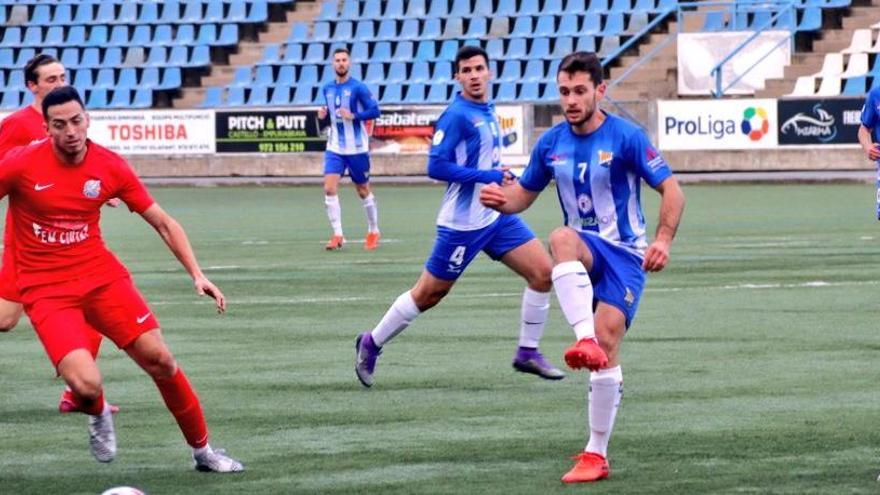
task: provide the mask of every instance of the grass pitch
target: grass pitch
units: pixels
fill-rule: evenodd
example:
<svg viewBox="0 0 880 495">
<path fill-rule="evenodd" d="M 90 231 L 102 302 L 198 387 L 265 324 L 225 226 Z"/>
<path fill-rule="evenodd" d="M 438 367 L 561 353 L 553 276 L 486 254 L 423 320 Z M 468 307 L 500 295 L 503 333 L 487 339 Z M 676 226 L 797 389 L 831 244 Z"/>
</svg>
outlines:
<svg viewBox="0 0 880 495">
<path fill-rule="evenodd" d="M 108 398 L 123 407 L 116 419 L 120 455 L 109 465 L 98 464 L 88 453 L 85 417 L 55 413 L 61 387 L 27 321 L 0 340 L 0 494 L 98 493 L 114 485 L 134 485 L 151 494 L 280 493 L 482 494 L 623 493 L 877 493 L 879 422 L 880 230 L 873 213 L 873 188 L 866 185 L 686 186 L 688 205 L 668 270 L 650 277 L 640 311 L 623 345 L 624 397 L 610 449 L 612 479 L 592 485 L 566 486 L 558 481 L 586 440 L 586 373 L 572 373 L 559 383 L 515 373 L 509 365 L 516 345 L 521 279 L 482 256 L 469 268 L 449 297 L 384 349 L 372 390 L 362 389 L 353 372 L 355 334 L 373 326 L 396 296 L 415 282 L 433 239 L 435 214 L 443 191 L 439 186 L 376 187 L 384 243 L 377 252 L 363 252 L 364 214 L 351 187 L 342 189 L 344 225 L 350 242 L 342 252 L 324 253 L 322 246 L 329 234 L 320 187 L 153 189 L 156 197 L 187 229 L 204 269 L 229 297 L 230 313 L 221 317 L 193 294 L 188 278 L 146 223 L 122 210 L 106 210 L 103 228 L 107 241 L 129 267 L 163 326 L 169 344 L 201 396 L 215 446 L 226 447 L 248 467 L 242 475 L 208 475 L 192 471 L 188 449 L 149 378 L 107 342 L 100 358 Z M 554 301 L 542 348 L 556 365 L 573 336 Z M 524 217 L 543 239 L 561 221 L 555 195 L 549 190 Z M 656 223 L 657 195 L 645 190 L 650 230 Z"/>
</svg>

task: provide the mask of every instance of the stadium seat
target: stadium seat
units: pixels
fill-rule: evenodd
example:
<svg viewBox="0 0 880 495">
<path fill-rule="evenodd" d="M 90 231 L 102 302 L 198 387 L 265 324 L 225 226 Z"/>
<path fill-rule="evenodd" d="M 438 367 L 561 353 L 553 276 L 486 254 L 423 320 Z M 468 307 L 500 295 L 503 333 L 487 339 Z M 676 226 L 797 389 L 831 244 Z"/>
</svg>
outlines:
<svg viewBox="0 0 880 495">
<path fill-rule="evenodd" d="M 297 80 L 296 71 L 296 67 L 292 65 L 286 65 L 280 67 L 278 75 L 276 79 L 276 84 L 281 85 L 294 86 Z"/>
<path fill-rule="evenodd" d="M 319 78 L 318 77 L 318 65 L 305 65 L 301 67 L 297 82 L 297 84 L 303 84 L 311 86 L 315 86 L 318 85 Z"/>
<path fill-rule="evenodd" d="M 174 44 L 179 45 L 188 45 L 192 44 L 195 40 L 195 26 L 191 24 L 184 24 L 176 26 L 177 28 L 174 40 Z"/>
<path fill-rule="evenodd" d="M 114 88 L 112 95 L 113 95 L 109 102 L 106 106 L 110 108 L 122 109 L 129 108 L 131 103 L 131 90 L 128 88 Z"/>
<path fill-rule="evenodd" d="M 447 1 L 445 0 L 433 0 L 428 3 L 429 9 L 427 15 L 428 19 L 438 19 L 448 17 L 449 13 Z"/>
<path fill-rule="evenodd" d="M 620 37 L 616 36 L 606 36 L 602 38 L 600 49 L 596 54 L 601 58 L 605 58 L 610 56 L 620 49 L 621 44 L 620 41 Z"/>
<path fill-rule="evenodd" d="M 633 35 L 637 34 L 647 27 L 649 21 L 648 14 L 644 12 L 635 12 L 630 14 L 628 24 L 626 29 L 623 34 Z"/>
<path fill-rule="evenodd" d="M 407 81 L 407 77 L 406 64 L 402 62 L 395 62 L 390 65 L 387 75 L 384 82 L 391 83 L 402 83 Z"/>
<path fill-rule="evenodd" d="M 81 69 L 73 71 L 74 70 L 69 71 L 71 74 L 70 79 L 76 88 L 81 91 L 92 88 L 93 84 L 92 75 L 92 71 L 89 69 Z M 6 87 L 5 81 L 0 81 L 0 87 Z"/>
<path fill-rule="evenodd" d="M 159 46 L 150 48 L 149 55 L 144 64 L 148 66 L 161 67 L 168 65 L 168 52 L 166 47 Z M 129 66 L 139 66 L 142 64 L 134 63 L 129 63 L 127 58 L 125 63 Z M 132 53 L 136 48 L 131 48 L 128 53 Z M 183 47 L 174 47 L 178 49 Z"/>
<path fill-rule="evenodd" d="M 563 12 L 565 14 L 575 14 L 579 15 L 584 13 L 587 11 L 586 0 L 566 0 Z"/>
<path fill-rule="evenodd" d="M 79 50 L 76 48 L 64 48 L 61 54 L 60 61 L 65 67 L 72 68 L 79 67 Z"/>
<path fill-rule="evenodd" d="M 656 11 L 656 5 L 655 0 L 636 0 L 633 9 L 634 12 L 638 12 L 651 13 Z"/>
<path fill-rule="evenodd" d="M 462 38 L 464 34 L 463 21 L 462 17 L 454 17 L 452 18 L 447 18 L 445 26 L 443 31 L 442 38 L 449 39 L 458 39 Z"/>
<path fill-rule="evenodd" d="M 233 107 L 238 106 L 245 106 L 245 88 L 227 88 L 227 96 L 223 106 Z"/>
<path fill-rule="evenodd" d="M 325 62 L 324 46 L 320 43 L 310 43 L 306 49 L 305 55 L 303 58 L 303 62 L 309 64 L 319 64 Z"/>
<path fill-rule="evenodd" d="M 522 59 L 526 58 L 526 40 L 523 38 L 514 38 L 510 40 L 507 48 L 505 57 L 508 59 Z"/>
<path fill-rule="evenodd" d="M 413 63 L 410 76 L 408 80 L 412 83 L 428 83 L 431 79 L 430 68 L 427 62 L 423 61 L 419 61 Z"/>
<path fill-rule="evenodd" d="M 129 108 L 139 108 L 137 109 L 151 108 L 153 105 L 153 91 L 150 89 L 142 88 L 135 91 L 129 106 Z"/>
<path fill-rule="evenodd" d="M 136 22 L 138 24 L 154 24 L 158 22 L 159 16 L 159 3 L 155 2 L 146 2 L 139 4 L 142 6 Z"/>
<path fill-rule="evenodd" d="M 604 26 L 601 32 L 602 35 L 606 37 L 619 35 L 625 31 L 623 14 L 619 13 L 609 13 L 606 17 Z"/>
<path fill-rule="evenodd" d="M 0 67 L 5 68 L 15 68 L 14 54 L 12 48 L 0 48 Z"/>
<path fill-rule="evenodd" d="M 265 86 L 255 86 L 250 89 L 247 101 L 247 104 L 253 106 L 264 106 L 268 104 L 268 88 Z"/>
<path fill-rule="evenodd" d="M 90 109 L 102 109 L 108 107 L 108 89 L 99 88 L 97 89 L 93 89 L 87 92 L 86 99 L 86 106 Z"/>
<path fill-rule="evenodd" d="M 95 67 L 105 66 L 108 67 L 119 67 L 123 65 L 123 53 L 121 47 L 111 47 L 103 51 L 103 58 L 100 63 L 96 63 Z M 94 59 L 97 60 L 99 52 L 97 48 L 86 48 L 80 64 L 84 66 L 91 61 L 92 54 L 94 54 Z"/>
<path fill-rule="evenodd" d="M 540 88 L 539 83 L 535 82 L 526 82 L 523 83 L 519 93 L 518 100 L 523 101 L 538 101 L 540 98 Z"/>
<path fill-rule="evenodd" d="M 504 62 L 501 75 L 497 79 L 498 82 L 517 82 L 522 79 L 521 61 L 514 59 L 509 59 Z"/>
<path fill-rule="evenodd" d="M 408 85 L 405 98 L 404 98 L 403 102 L 407 104 L 424 104 L 426 97 L 426 89 L 424 83 L 414 83 Z"/>
<path fill-rule="evenodd" d="M 313 41 L 317 41 L 321 42 L 325 41 L 329 41 L 331 37 L 331 28 L 330 23 L 326 22 L 316 22 L 313 27 L 311 39 Z"/>
<path fill-rule="evenodd" d="M 272 92 L 271 98 L 269 101 L 269 105 L 275 105 L 280 106 L 287 105 L 291 103 L 290 98 L 291 91 L 291 87 L 285 85 L 283 86 L 275 86 Z"/>
<path fill-rule="evenodd" d="M 426 40 L 433 39 L 439 39 L 442 34 L 440 19 L 438 18 L 430 18 L 426 20 L 422 29 L 421 37 Z"/>
<path fill-rule="evenodd" d="M 372 54 L 371 58 L 373 61 L 384 62 L 388 62 L 392 60 L 391 43 L 387 41 L 382 41 L 375 43 Z"/>
<path fill-rule="evenodd" d="M 523 16 L 521 17 L 517 17 L 514 25 L 513 30 L 510 35 L 512 37 L 527 37 L 531 36 L 533 32 L 532 19 L 530 16 Z"/>
<path fill-rule="evenodd" d="M 544 60 L 529 60 L 524 71 L 522 81 L 525 82 L 540 82 L 545 79 L 544 66 Z"/>
<path fill-rule="evenodd" d="M 546 15 L 560 15 L 564 12 L 563 5 L 563 0 L 545 0 L 543 8 L 541 12 Z"/>
<path fill-rule="evenodd" d="M 425 0 L 410 0 L 406 2 L 406 6 L 405 17 L 410 18 L 424 18 L 427 12 L 425 2 Z"/>
<path fill-rule="evenodd" d="M 385 2 L 385 10 L 383 14 L 383 18 L 388 19 L 400 19 L 404 18 L 404 0 L 389 0 Z"/>
<path fill-rule="evenodd" d="M 354 39 L 358 41 L 371 41 L 376 39 L 374 28 L 374 22 L 371 20 L 362 20 L 357 22 Z"/>
<path fill-rule="evenodd" d="M 726 18 L 727 12 L 718 10 L 706 12 L 702 29 L 703 32 L 714 32 L 723 31 L 727 28 L 726 23 Z"/>
<path fill-rule="evenodd" d="M 183 14 L 178 22 L 192 23 L 197 24 L 203 22 L 203 4 L 198 0 L 187 0 L 183 5 Z"/>
<path fill-rule="evenodd" d="M 127 89 L 136 88 L 138 85 L 137 74 L 136 69 L 128 67 L 130 68 L 124 68 L 120 70 L 118 79 L 116 85 L 113 89 Z"/>
<path fill-rule="evenodd" d="M 384 91 L 382 92 L 381 101 L 382 103 L 397 104 L 402 103 L 402 86 L 399 84 L 389 84 L 384 86 Z"/>
<path fill-rule="evenodd" d="M 378 29 L 376 35 L 376 40 L 392 40 L 397 39 L 398 35 L 397 30 L 397 21 L 392 19 L 382 19 L 379 23 Z M 342 39 L 344 38 L 337 35 L 335 39 Z"/>
<path fill-rule="evenodd" d="M 163 2 L 162 3 L 162 8 L 160 16 L 158 20 L 160 23 L 173 24 L 181 23 L 181 7 L 179 2 L 175 0 L 168 0 Z"/>
<path fill-rule="evenodd" d="M 550 58 L 550 38 L 534 38 L 531 42 L 531 46 L 528 54 L 528 58 L 533 59 L 545 59 Z"/>
<path fill-rule="evenodd" d="M 520 5 L 518 11 L 518 15 L 523 16 L 536 16 L 540 14 L 541 10 L 539 4 L 539 0 L 521 0 Z"/>
<path fill-rule="evenodd" d="M 237 67 L 235 71 L 233 80 L 228 86 L 235 87 L 245 87 L 249 86 L 252 82 L 252 76 L 250 67 Z"/>
<path fill-rule="evenodd" d="M 576 50 L 581 51 L 596 52 L 596 40 L 594 36 L 580 36 L 577 40 Z"/>
<path fill-rule="evenodd" d="M 586 11 L 587 13 L 596 14 L 602 14 L 607 13 L 610 9 L 608 0 L 588 0 L 589 5 Z"/>
<path fill-rule="evenodd" d="M 414 60 L 414 47 L 412 41 L 398 41 L 394 52 L 394 56 L 392 57 L 392 61 L 407 62 Z"/>
<path fill-rule="evenodd" d="M 555 81 L 544 85 L 544 89 L 542 94 L 540 100 L 546 102 L 554 102 L 559 100 L 558 88 Z"/>
<path fill-rule="evenodd" d="M 199 106 L 202 108 L 214 108 L 222 106 L 223 100 L 223 87 L 207 87 L 205 91 L 203 100 Z"/>
<path fill-rule="evenodd" d="M 339 19 L 344 20 L 356 20 L 360 18 L 359 0 L 344 0 L 339 18 Z"/>
<path fill-rule="evenodd" d="M 182 73 L 180 67 L 170 67 L 165 69 L 164 70 L 162 79 L 160 85 L 157 89 L 167 90 L 168 89 L 176 89 L 182 87 Z"/>
<path fill-rule="evenodd" d="M 855 53 L 850 55 L 846 69 L 840 76 L 843 79 L 865 75 L 869 73 L 869 62 L 867 53 Z"/>
<path fill-rule="evenodd" d="M 840 52 L 844 54 L 863 53 L 867 53 L 872 51 L 873 34 L 871 29 L 855 29 L 853 33 L 850 45 Z"/>
<path fill-rule="evenodd" d="M 312 103 L 313 99 L 313 93 L 314 87 L 305 85 L 298 85 L 295 90 L 293 99 L 292 103 L 295 105 L 308 105 Z"/>
<path fill-rule="evenodd" d="M 517 15 L 516 0 L 499 0 L 498 5 L 495 12 L 494 16 L 512 17 Z"/>
<path fill-rule="evenodd" d="M 16 69 L 11 72 L 8 78 L 8 87 L 15 89 L 20 89 L 24 87 L 25 83 L 23 71 Z"/>
<path fill-rule="evenodd" d="M 841 77 L 834 75 L 824 75 L 822 78 L 818 91 L 816 92 L 816 96 L 826 97 L 835 96 L 839 96 L 841 92 Z"/>
<path fill-rule="evenodd" d="M 866 87 L 868 78 L 864 75 L 859 77 L 854 77 L 846 79 L 842 94 L 845 96 L 863 96 L 867 91 Z"/>
<path fill-rule="evenodd" d="M 834 76 L 838 76 L 844 72 L 843 54 L 838 52 L 834 53 L 826 53 L 821 70 L 813 75 L 815 77 Z"/>
<path fill-rule="evenodd" d="M 22 36 L 22 32 L 20 27 L 9 27 L 5 29 L 2 41 L 0 41 L 0 45 L 4 47 L 16 47 L 21 46 Z"/>
<path fill-rule="evenodd" d="M 586 34 L 597 35 L 602 32 L 601 22 L 602 18 L 601 15 L 594 13 L 587 13 L 584 17 L 582 26 L 579 32 L 581 35 Z"/>
<path fill-rule="evenodd" d="M 483 17 L 475 17 L 470 19 L 468 27 L 464 37 L 469 38 L 482 38 L 486 36 L 488 32 L 488 27 L 487 18 Z"/>
<path fill-rule="evenodd" d="M 498 85 L 494 99 L 497 101 L 505 101 L 503 102 L 515 101 L 517 98 L 517 91 L 515 82 L 503 82 Z"/>
<path fill-rule="evenodd" d="M 151 89 L 157 89 L 161 87 L 160 74 L 160 70 L 157 68 L 145 68 L 142 73 L 139 81 L 137 85 L 138 88 Z"/>
<path fill-rule="evenodd" d="M 64 25 L 68 25 L 72 23 L 72 5 L 68 4 L 58 4 L 55 8 L 50 22 L 46 22 L 42 24 L 49 24 L 57 26 Z M 35 13 L 37 8 L 44 7 L 48 7 L 48 5 L 37 5 L 35 8 Z M 30 23 L 34 23 L 33 18 Z"/>
<path fill-rule="evenodd" d="M 64 28 L 61 26 L 52 26 L 48 28 L 44 40 L 43 38 L 42 46 L 49 47 L 60 47 L 66 45 L 64 33 Z"/>
<path fill-rule="evenodd" d="M 574 42 L 572 37 L 568 36 L 564 36 L 560 37 L 557 37 L 554 42 L 554 47 L 550 57 L 554 59 L 561 58 L 570 53 L 574 51 Z"/>
<path fill-rule="evenodd" d="M 10 90 L 3 90 L 2 100 L 0 100 L 0 108 L 12 110 L 13 109 L 17 109 L 20 105 L 21 100 L 20 95 L 20 91 L 16 89 Z"/>
<path fill-rule="evenodd" d="M 211 64 L 210 53 L 210 47 L 203 45 L 199 45 L 194 47 L 190 56 L 187 66 L 194 67 L 206 67 Z M 169 57 L 169 65 L 178 65 L 171 63 L 171 57 Z M 175 47 L 176 49 L 185 47 Z"/>
<path fill-rule="evenodd" d="M 476 16 L 489 17 L 493 15 L 493 0 L 475 0 L 474 8 L 472 10 L 472 14 Z"/>
<path fill-rule="evenodd" d="M 321 8 L 316 20 L 324 21 L 328 21 L 337 19 L 338 15 L 337 6 L 337 0 L 326 0 L 322 3 Z"/>
<path fill-rule="evenodd" d="M 110 68 L 103 68 L 98 70 L 93 83 L 92 88 L 99 88 L 110 89 L 115 87 L 115 73 L 114 69 Z M 79 69 L 82 71 L 83 69 Z"/>
<path fill-rule="evenodd" d="M 427 103 L 439 104 L 440 103 L 445 103 L 449 101 L 448 90 L 448 85 L 444 83 L 435 83 L 430 86 L 426 100 Z"/>
<path fill-rule="evenodd" d="M 215 1 L 213 2 L 208 1 L 210 2 L 206 2 L 206 9 L 204 13 L 203 20 L 204 22 L 213 23 L 220 23 L 225 19 L 224 14 L 224 3 Z"/>
<path fill-rule="evenodd" d="M 452 81 L 452 75 L 453 71 L 451 62 L 437 62 L 434 66 L 431 82 L 436 84 L 437 83 L 442 83 L 446 84 Z"/>
<path fill-rule="evenodd" d="M 115 22 L 125 24 L 135 24 L 137 21 L 137 11 L 138 3 L 134 2 L 124 2 L 120 5 L 120 9 L 118 14 L 116 17 Z"/>
<path fill-rule="evenodd" d="M 465 17 L 471 15 L 471 9 L 469 0 L 452 0 L 452 5 L 449 11 L 449 16 L 454 17 Z"/>
<path fill-rule="evenodd" d="M 280 62 L 280 46 L 277 44 L 267 44 L 264 48 L 260 59 L 258 63 L 261 64 L 272 64 Z M 291 61 L 298 61 L 302 59 L 302 47 L 298 44 L 287 45 L 286 49 L 284 61 L 288 61 L 287 56 L 298 57 L 294 59 L 289 60 Z"/>
</svg>

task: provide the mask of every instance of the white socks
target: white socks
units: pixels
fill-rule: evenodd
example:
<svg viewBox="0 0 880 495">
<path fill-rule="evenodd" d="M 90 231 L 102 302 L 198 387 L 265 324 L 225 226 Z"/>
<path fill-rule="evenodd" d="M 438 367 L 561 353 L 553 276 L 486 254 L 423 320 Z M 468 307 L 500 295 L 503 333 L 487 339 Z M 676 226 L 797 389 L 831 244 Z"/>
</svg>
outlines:
<svg viewBox="0 0 880 495">
<path fill-rule="evenodd" d="M 342 236 L 341 209 L 338 196 L 325 196 L 325 203 L 327 215 L 335 235 Z"/>
<path fill-rule="evenodd" d="M 199 448 L 193 448 L 193 453 L 195 456 L 199 456 L 205 453 L 212 453 L 213 451 L 209 444 L 207 444 L 203 447 Z"/>
<path fill-rule="evenodd" d="M 578 340 L 586 338 L 595 338 L 595 333 L 593 317 L 593 289 L 587 270 L 580 261 L 570 261 L 558 264 L 553 268 L 552 275 L 553 285 L 562 310 L 568 323 L 572 326 Z"/>
<path fill-rule="evenodd" d="M 549 312 L 550 302 L 550 292 L 545 293 L 536 291 L 526 287 L 522 297 L 521 316 L 521 327 L 519 341 L 519 347 L 538 348 Z"/>
<path fill-rule="evenodd" d="M 591 373 L 590 378 L 589 401 L 588 412 L 589 416 L 590 436 L 585 451 L 597 453 L 607 458 L 607 448 L 622 395 L 622 371 L 620 365 Z"/>
<path fill-rule="evenodd" d="M 367 197 L 363 199 L 363 206 L 365 210 L 368 226 L 368 232 L 378 232 L 378 209 L 374 195 L 371 192 Z"/>
<path fill-rule="evenodd" d="M 379 323 L 371 332 L 375 345 L 380 347 L 392 339 L 406 328 L 421 313 L 411 295 L 409 290 L 399 296 L 388 310 Z"/>
</svg>

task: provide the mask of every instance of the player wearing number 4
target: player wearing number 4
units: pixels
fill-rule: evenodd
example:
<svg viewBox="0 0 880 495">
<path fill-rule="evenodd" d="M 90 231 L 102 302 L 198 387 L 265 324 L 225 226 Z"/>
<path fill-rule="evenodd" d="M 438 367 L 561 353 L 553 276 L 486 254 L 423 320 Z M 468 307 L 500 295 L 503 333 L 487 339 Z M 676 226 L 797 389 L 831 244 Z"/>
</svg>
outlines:
<svg viewBox="0 0 880 495">
<path fill-rule="evenodd" d="M 455 57 L 455 77 L 462 89 L 440 117 L 436 125 L 428 163 L 428 174 L 431 178 L 449 182 L 437 220 L 437 236 L 433 250 L 420 277 L 413 288 L 398 297 L 375 328 L 357 336 L 355 372 L 364 386 L 371 387 L 376 361 L 382 347 L 406 328 L 418 315 L 439 303 L 451 289 L 457 279 L 478 253 L 484 251 L 495 260 L 499 260 L 525 279 L 528 285 L 522 299 L 520 346 L 512 362 L 515 369 L 550 379 L 561 379 L 565 375 L 546 361 L 537 350 L 549 309 L 551 261 L 543 246 L 521 219 L 483 207 L 478 200 L 480 190 L 488 184 L 510 184 L 514 177 L 501 163 L 501 135 L 493 105 L 488 100 L 488 84 L 491 77 L 488 56 L 480 47 L 464 46 Z"/>
<path fill-rule="evenodd" d="M 338 197 L 338 185 L 341 177 L 347 170 L 363 203 L 367 219 L 368 227 L 364 248 L 368 250 L 377 249 L 380 236 L 377 204 L 369 185 L 369 137 L 364 121 L 380 117 L 379 105 L 365 84 L 349 76 L 350 62 L 348 49 L 341 48 L 334 50 L 332 63 L 336 78 L 321 89 L 327 105 L 319 109 L 318 117 L 321 121 L 330 116 L 330 127 L 325 157 L 324 186 L 326 211 L 334 233 L 324 248 L 328 250 L 340 250 L 345 242 L 342 229 L 340 203 Z"/>
<path fill-rule="evenodd" d="M 565 121 L 544 133 L 533 150 L 529 164 L 519 182 L 505 187 L 491 185 L 482 189 L 480 197 L 482 204 L 508 214 L 520 212 L 529 207 L 551 180 L 555 179 L 565 225 L 551 232 L 550 245 L 554 266 L 552 273 L 553 285 L 565 317 L 574 330 L 578 341 L 564 353 L 566 362 L 572 368 L 586 368 L 591 370 L 588 409 L 590 436 L 585 450 L 574 458 L 579 462 L 561 480 L 568 483 L 594 481 L 608 477 L 607 447 L 622 393 L 622 374 L 618 356 L 619 346 L 635 315 L 645 282 L 645 271 L 662 271 L 668 260 L 670 247 L 684 207 L 684 196 L 670 169 L 639 128 L 596 107 L 605 92 L 600 62 L 594 53 L 577 52 L 564 57 L 556 77 Z M 647 245 L 639 188 L 642 179 L 661 194 L 660 217 L 654 241 Z M 592 358 L 600 346 L 599 364 Z"/>
</svg>

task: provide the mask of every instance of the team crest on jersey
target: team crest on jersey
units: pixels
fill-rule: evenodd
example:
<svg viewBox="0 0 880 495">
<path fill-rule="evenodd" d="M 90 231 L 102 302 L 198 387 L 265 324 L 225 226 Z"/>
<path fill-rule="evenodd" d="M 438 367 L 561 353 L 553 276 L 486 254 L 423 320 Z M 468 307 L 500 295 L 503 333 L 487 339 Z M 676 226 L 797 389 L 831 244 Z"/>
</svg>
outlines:
<svg viewBox="0 0 880 495">
<path fill-rule="evenodd" d="M 598 152 L 598 165 L 609 168 L 613 159 L 613 152 L 600 150 Z"/>
<path fill-rule="evenodd" d="M 550 161 L 550 166 L 553 167 L 559 166 L 563 166 L 567 164 L 567 158 L 565 154 L 558 154 L 556 155 L 552 155 L 549 157 Z"/>
<path fill-rule="evenodd" d="M 590 196 L 586 194 L 580 194 L 577 199 L 578 206 L 579 210 L 583 213 L 587 213 L 593 209 L 593 204 Z"/>
<path fill-rule="evenodd" d="M 99 197 L 101 188 L 101 180 L 87 180 L 84 184 L 83 189 L 83 193 L 85 197 L 93 199 Z"/>
<path fill-rule="evenodd" d="M 432 142 L 434 146 L 438 145 L 442 142 L 445 135 L 443 130 L 441 129 L 435 132 Z"/>
<path fill-rule="evenodd" d="M 625 289 L 625 293 L 624 300 L 627 305 L 627 306 L 631 307 L 635 301 L 635 297 L 631 290 L 627 287 Z"/>
</svg>

